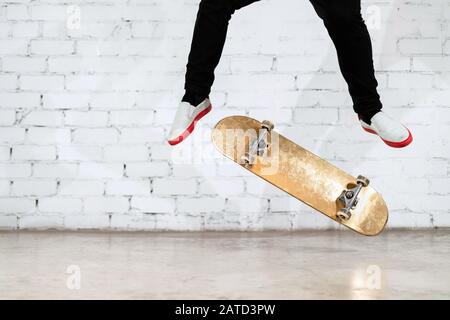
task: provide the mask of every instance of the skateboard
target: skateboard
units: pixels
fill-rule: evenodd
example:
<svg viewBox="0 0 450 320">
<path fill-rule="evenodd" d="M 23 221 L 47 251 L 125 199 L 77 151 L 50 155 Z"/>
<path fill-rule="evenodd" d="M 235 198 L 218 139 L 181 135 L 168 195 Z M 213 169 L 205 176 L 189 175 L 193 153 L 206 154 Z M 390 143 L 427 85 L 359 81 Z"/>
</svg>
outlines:
<svg viewBox="0 0 450 320">
<path fill-rule="evenodd" d="M 388 219 L 388 209 L 381 195 L 369 185 L 370 180 L 363 176 L 354 177 L 274 131 L 274 125 L 269 121 L 261 122 L 245 116 L 232 116 L 223 119 L 217 123 L 212 131 L 212 142 L 222 154 L 256 175 L 339 223 L 361 234 L 369 236 L 377 235 L 383 231 Z"/>
</svg>

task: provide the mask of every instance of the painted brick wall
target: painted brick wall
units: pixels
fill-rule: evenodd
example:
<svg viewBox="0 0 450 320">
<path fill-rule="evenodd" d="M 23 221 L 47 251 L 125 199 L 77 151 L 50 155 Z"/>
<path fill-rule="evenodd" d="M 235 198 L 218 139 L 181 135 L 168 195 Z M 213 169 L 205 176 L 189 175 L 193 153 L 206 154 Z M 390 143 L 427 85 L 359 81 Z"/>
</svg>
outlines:
<svg viewBox="0 0 450 320">
<path fill-rule="evenodd" d="M 210 127 L 227 115 L 242 114 L 274 121 L 280 132 L 353 174 L 366 174 L 384 196 L 391 210 L 390 227 L 449 227 L 450 221 L 450 2 L 446 0 L 405 0 L 364 1 L 364 11 L 374 42 L 375 60 L 382 98 L 388 113 L 403 120 L 415 134 L 415 144 L 404 150 L 389 149 L 375 137 L 364 133 L 358 126 L 344 82 L 338 70 L 335 52 L 324 28 L 307 0 L 264 0 L 236 13 L 231 23 L 227 45 L 219 68 L 212 98 L 214 108 L 191 139 L 180 147 L 170 148 L 164 140 L 183 90 L 183 77 L 198 0 L 133 0 L 71 1 L 67 4 L 54 0 L 16 0 L 0 2 L 0 229 L 50 228 L 69 229 L 91 228 L 139 230 L 236 230 L 335 228 L 334 223 L 220 157 L 210 144 Z"/>
</svg>

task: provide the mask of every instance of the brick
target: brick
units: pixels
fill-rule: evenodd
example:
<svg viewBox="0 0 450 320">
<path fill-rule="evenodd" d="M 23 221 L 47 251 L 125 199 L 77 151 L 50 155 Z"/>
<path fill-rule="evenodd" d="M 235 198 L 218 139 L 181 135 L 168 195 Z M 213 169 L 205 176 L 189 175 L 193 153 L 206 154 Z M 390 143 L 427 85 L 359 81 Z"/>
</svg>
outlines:
<svg viewBox="0 0 450 320">
<path fill-rule="evenodd" d="M 282 56 L 277 58 L 277 61 L 276 65 L 277 71 L 282 72 L 317 72 L 321 70 L 323 63 L 323 59 L 320 57 L 291 56 Z"/>
<path fill-rule="evenodd" d="M 160 161 L 159 160 L 167 161 L 167 159 L 170 159 L 173 149 L 167 144 L 162 145 L 158 145 L 154 144 L 156 145 L 151 145 L 151 156 L 152 160 Z"/>
<path fill-rule="evenodd" d="M 16 112 L 13 110 L 3 110 L 1 111 L 0 112 L 0 126 L 13 126 L 16 121 Z"/>
<path fill-rule="evenodd" d="M 64 38 L 66 35 L 66 21 L 50 21 L 47 19 L 43 20 L 45 21 L 41 21 L 42 29 L 42 36 L 45 38 Z"/>
<path fill-rule="evenodd" d="M 21 124 L 25 125 L 49 127 L 57 127 L 62 125 L 63 121 L 63 117 L 62 113 L 58 112 L 50 111 L 32 111 L 24 116 L 22 120 L 21 119 Z"/>
<path fill-rule="evenodd" d="M 54 229 L 62 229 L 64 225 L 64 219 L 62 215 L 52 214 L 43 214 L 39 215 L 26 215 L 20 216 L 19 221 L 19 229 L 39 229 L 43 230 Z"/>
<path fill-rule="evenodd" d="M 106 194 L 109 195 L 150 195 L 150 181 L 140 180 L 119 180 L 115 181 L 108 181 L 106 184 Z"/>
<path fill-rule="evenodd" d="M 112 92 L 113 93 L 93 93 L 89 98 L 89 103 L 92 109 L 102 109 L 106 110 L 117 109 L 129 109 L 133 107 L 135 103 L 135 94 L 122 92 L 120 94 Z"/>
<path fill-rule="evenodd" d="M 291 216 L 288 214 L 280 214 L 278 213 L 274 214 L 270 214 L 270 213 L 262 216 L 261 220 L 256 223 L 253 227 L 252 229 L 268 231 L 273 230 L 291 230 L 292 228 Z"/>
<path fill-rule="evenodd" d="M 113 128 L 93 128 L 91 129 L 75 129 L 73 133 L 73 142 L 79 144 L 88 144 L 92 145 L 97 144 L 115 144 L 118 140 L 119 134 L 117 130 Z"/>
<path fill-rule="evenodd" d="M 92 230 L 90 229 L 99 230 L 104 230 L 110 228 L 110 219 L 109 215 L 105 214 L 72 214 L 64 217 L 64 228 L 71 230 L 87 230 L 85 229 Z"/>
<path fill-rule="evenodd" d="M 85 20 L 80 26 L 80 28 L 74 28 L 68 29 L 68 32 L 71 36 L 79 38 L 106 38 L 113 34 L 117 25 L 116 22 L 118 21 L 103 22 L 99 22 L 93 21 L 89 22 Z M 129 33 L 129 28 L 124 29 Z M 128 24 L 127 25 L 128 28 Z"/>
<path fill-rule="evenodd" d="M 432 220 L 433 226 L 441 228 L 446 228 L 450 227 L 450 215 L 447 213 L 449 212 L 436 212 L 431 215 L 432 216 Z"/>
<path fill-rule="evenodd" d="M 33 127 L 28 129 L 27 136 L 27 142 L 34 144 L 70 144 L 71 140 L 71 134 L 69 129 L 65 128 L 49 128 L 37 127 Z"/>
<path fill-rule="evenodd" d="M 59 187 L 59 194 L 69 196 L 96 196 L 103 195 L 105 189 L 104 182 L 97 180 L 61 180 Z"/>
<path fill-rule="evenodd" d="M 156 219 L 154 214 L 148 214 L 135 213 L 131 214 L 115 214 L 111 215 L 111 225 L 110 223 L 111 228 L 115 230 L 126 231 L 155 231 Z"/>
<path fill-rule="evenodd" d="M 58 146 L 58 160 L 65 160 L 72 161 L 76 160 L 85 161 L 98 161 L 103 159 L 103 148 L 98 146 L 77 146 L 70 145 L 66 146 Z"/>
<path fill-rule="evenodd" d="M 196 181 L 191 179 L 187 180 L 163 179 L 157 179 L 153 180 L 153 193 L 157 195 L 192 195 L 196 193 L 197 185 Z"/>
<path fill-rule="evenodd" d="M 5 163 L 7 164 L 2 163 L 1 165 L 0 163 L 0 177 L 3 178 L 23 178 L 30 177 L 31 175 L 31 164 L 27 163 Z"/>
<path fill-rule="evenodd" d="M 37 4 L 30 7 L 30 18 L 33 20 L 61 20 L 65 21 L 67 18 L 67 6 L 63 5 L 49 5 Z"/>
<path fill-rule="evenodd" d="M 43 196 L 52 195 L 56 194 L 56 185 L 57 187 L 56 181 L 42 180 L 15 180 L 12 185 L 11 194 L 15 196 Z"/>
<path fill-rule="evenodd" d="M 13 90 L 17 89 L 18 85 L 18 79 L 16 75 L 0 75 L 0 89 L 3 90 Z"/>
<path fill-rule="evenodd" d="M 15 197 L 13 198 L 0 198 L 0 212 L 9 214 L 12 213 L 25 213 L 34 212 L 35 210 L 35 200 L 26 198 Z"/>
<path fill-rule="evenodd" d="M 41 212 L 48 212 L 68 214 L 74 213 L 78 213 L 82 211 L 83 204 L 81 199 L 72 198 L 64 197 L 54 197 L 50 198 L 40 198 L 38 204 L 38 210 Z"/>
<path fill-rule="evenodd" d="M 2 22 L 1 24 L 0 22 L 0 38 L 8 38 L 10 34 L 11 25 L 10 24 L 6 22 Z M 2 9 L 0 9 L 0 15 L 2 15 Z"/>
<path fill-rule="evenodd" d="M 88 5 L 82 7 L 82 13 L 84 21 L 102 21 L 109 20 L 116 21 L 121 19 L 123 15 L 123 11 L 122 7 L 114 4 L 104 5 Z"/>
<path fill-rule="evenodd" d="M 26 21 L 28 22 L 20 22 L 13 24 L 12 29 L 12 36 L 15 38 L 33 38 L 38 37 L 40 32 L 39 29 L 39 24 L 36 22 L 32 22 Z"/>
<path fill-rule="evenodd" d="M 87 109 L 89 106 L 90 96 L 85 94 L 65 93 L 50 92 L 43 95 L 43 106 L 48 109 Z"/>
<path fill-rule="evenodd" d="M 442 44 L 440 39 L 401 39 L 398 43 L 400 53 L 409 55 L 430 54 L 434 54 L 438 52 L 441 52 Z"/>
<path fill-rule="evenodd" d="M 49 59 L 48 63 L 50 72 L 68 73 L 72 72 L 87 73 L 106 73 L 104 72 L 113 73 L 125 73 L 138 67 L 133 59 L 129 58 L 113 57 L 89 57 L 67 56 L 57 56 Z"/>
<path fill-rule="evenodd" d="M 177 208 L 178 212 L 183 213 L 195 214 L 220 212 L 224 210 L 225 206 L 225 199 L 220 197 L 204 197 L 200 198 L 179 198 L 177 201 Z"/>
<path fill-rule="evenodd" d="M 218 90 L 231 90 L 242 91 L 244 87 L 247 90 L 263 90 L 268 89 L 272 90 L 281 89 L 287 90 L 295 88 L 295 75 L 282 75 L 278 74 L 264 75 L 252 75 L 241 74 L 237 75 L 225 75 L 217 79 L 214 87 Z"/>
<path fill-rule="evenodd" d="M 23 55 L 27 54 L 28 50 L 28 45 L 27 40 L 17 40 L 13 39 L 11 40 L 7 39 L 9 40 L 0 40 L 0 54 L 5 55 Z"/>
<path fill-rule="evenodd" d="M 64 77 L 59 75 L 32 75 L 34 76 L 29 75 L 25 75 L 20 78 L 20 87 L 22 90 L 45 91 L 50 91 L 54 90 L 56 91 L 64 89 Z"/>
<path fill-rule="evenodd" d="M 407 74 L 390 74 L 388 82 L 390 88 L 403 89 L 401 88 L 418 89 L 431 88 L 433 81 L 432 75 L 426 74 L 409 73 Z"/>
<path fill-rule="evenodd" d="M 8 196 L 10 191 L 10 181 L 6 180 L 0 180 L 0 196 Z"/>
<path fill-rule="evenodd" d="M 86 112 L 76 111 L 66 111 L 64 117 L 64 121 L 65 125 L 69 126 L 80 127 L 102 127 L 106 126 L 108 119 L 108 114 L 105 112 L 90 111 Z"/>
<path fill-rule="evenodd" d="M 104 152 L 104 156 L 106 161 L 144 161 L 149 159 L 149 152 L 148 147 L 144 146 L 128 146 L 117 145 L 113 146 L 109 146 L 105 147 Z"/>
<path fill-rule="evenodd" d="M 33 165 L 33 177 L 42 178 L 72 178 L 77 176 L 78 166 L 77 164 L 65 163 L 37 163 Z"/>
<path fill-rule="evenodd" d="M 257 108 L 249 110 L 248 116 L 257 119 L 271 119 L 269 120 L 278 125 L 282 123 L 292 123 L 293 110 L 290 108 L 276 108 L 275 106 L 270 108 Z"/>
<path fill-rule="evenodd" d="M 15 145 L 12 150 L 12 159 L 15 160 L 56 160 L 56 148 L 53 146 L 45 146 L 23 145 Z"/>
<path fill-rule="evenodd" d="M 446 195 L 450 194 L 450 178 L 446 177 L 444 178 L 436 178 L 431 180 L 430 191 L 431 193 L 441 195 Z"/>
<path fill-rule="evenodd" d="M 202 229 L 202 224 L 203 218 L 199 215 L 183 215 L 166 214 L 162 215 L 159 215 L 154 228 L 161 231 L 167 230 L 182 231 L 193 231 Z"/>
<path fill-rule="evenodd" d="M 159 214 L 167 213 L 167 214 L 175 212 L 175 199 L 171 198 L 147 197 L 133 196 L 131 200 L 131 208 L 138 210 L 142 212 L 151 213 L 161 213 Z"/>
<path fill-rule="evenodd" d="M 40 103 L 40 95 L 36 93 L 18 92 L 0 92 L 0 106 L 3 108 L 19 108 L 28 109 L 38 107 Z"/>
<path fill-rule="evenodd" d="M 16 143 L 23 142 L 25 139 L 25 129 L 21 128 L 13 127 L 0 127 L 0 142 L 5 143 Z"/>
<path fill-rule="evenodd" d="M 16 215 L 0 215 L 0 230 L 12 230 L 17 229 L 18 221 L 18 219 Z"/>
<path fill-rule="evenodd" d="M 274 58 L 271 56 L 250 56 L 248 57 L 236 57 L 231 59 L 230 70 L 234 73 L 244 72 L 257 71 L 270 71 L 272 67 Z"/>
<path fill-rule="evenodd" d="M 183 178 L 206 177 L 212 177 L 216 175 L 216 169 L 215 164 L 208 164 L 204 163 L 198 166 L 194 164 L 184 164 L 174 163 L 173 168 L 173 176 L 176 178 Z"/>
<path fill-rule="evenodd" d="M 246 192 L 249 194 L 259 196 L 280 196 L 284 194 L 285 193 L 278 188 L 269 184 L 265 183 L 258 178 L 245 178 L 245 182 Z"/>
<path fill-rule="evenodd" d="M 169 166 L 167 162 L 131 162 L 126 164 L 126 175 L 131 178 L 150 177 L 163 177 L 168 175 L 170 171 Z"/>
<path fill-rule="evenodd" d="M 98 213 L 102 212 L 109 213 L 123 213 L 128 211 L 129 207 L 129 200 L 124 197 L 89 197 L 84 199 L 84 212 L 89 213 Z"/>
<path fill-rule="evenodd" d="M 92 75 L 79 74 L 75 75 L 67 75 L 65 83 L 68 90 L 73 91 L 98 91 L 100 90 L 105 91 L 110 91 L 116 89 L 112 86 L 115 82 L 114 76 L 108 75 L 96 74 Z"/>
<path fill-rule="evenodd" d="M 401 212 L 392 212 L 389 217 L 389 228 L 400 228 L 398 227 L 410 229 L 419 228 L 428 228 L 432 227 L 431 221 L 431 217 L 427 214 L 420 214 L 408 212 Z"/>
<path fill-rule="evenodd" d="M 330 124 L 334 124 L 338 122 L 338 110 L 334 108 L 299 108 L 294 110 L 294 122 L 302 124 L 324 124 L 328 125 Z"/>
<path fill-rule="evenodd" d="M 0 160 L 9 160 L 10 158 L 11 148 L 7 146 L 0 146 Z"/>
<path fill-rule="evenodd" d="M 213 195 L 228 196 L 239 195 L 244 193 L 244 180 L 240 178 L 231 178 L 227 179 L 215 179 L 202 181 L 199 185 L 199 193 L 203 195 Z"/>
<path fill-rule="evenodd" d="M 119 178 L 123 176 L 123 171 L 124 169 L 123 164 L 117 163 L 111 163 L 89 162 L 82 162 L 79 166 L 79 177 L 82 178 Z"/>
<path fill-rule="evenodd" d="M 74 41 L 48 40 L 32 40 L 30 45 L 30 49 L 32 54 L 41 55 L 68 55 L 74 53 Z"/>
<path fill-rule="evenodd" d="M 133 126 L 131 127 L 140 126 L 148 126 L 152 124 L 154 116 L 153 115 L 153 111 L 112 111 L 110 114 L 110 124 L 120 126 Z"/>
<path fill-rule="evenodd" d="M 163 129 L 157 128 L 125 128 L 121 130 L 120 141 L 122 143 L 142 143 L 161 142 L 165 140 L 164 132 Z"/>
<path fill-rule="evenodd" d="M 226 211 L 237 212 L 266 212 L 268 209 L 268 200 L 263 198 L 254 197 L 231 197 L 227 199 L 226 207 Z"/>
<path fill-rule="evenodd" d="M 6 19 L 11 20 L 28 20 L 30 16 L 29 15 L 27 6 L 23 4 L 8 4 L 6 8 Z"/>
</svg>

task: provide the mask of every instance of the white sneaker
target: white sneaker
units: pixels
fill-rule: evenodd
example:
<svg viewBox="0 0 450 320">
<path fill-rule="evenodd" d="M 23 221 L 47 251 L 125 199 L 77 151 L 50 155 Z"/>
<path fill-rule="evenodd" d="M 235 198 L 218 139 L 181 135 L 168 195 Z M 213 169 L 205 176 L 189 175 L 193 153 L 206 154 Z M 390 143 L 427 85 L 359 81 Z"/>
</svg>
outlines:
<svg viewBox="0 0 450 320">
<path fill-rule="evenodd" d="M 411 133 L 408 128 L 407 128 L 399 122 L 393 119 L 383 112 L 380 111 L 372 117 L 371 122 L 371 126 L 360 119 L 361 124 L 363 129 L 368 132 L 379 136 L 388 146 L 396 148 L 402 148 L 408 146 L 413 141 L 413 137 Z"/>
<path fill-rule="evenodd" d="M 212 106 L 209 99 L 205 99 L 202 103 L 195 107 L 186 102 L 181 102 L 176 113 L 172 126 L 168 139 L 168 143 L 171 145 L 176 145 L 180 143 L 184 140 L 191 134 L 195 127 L 195 124 L 212 109 Z"/>
</svg>

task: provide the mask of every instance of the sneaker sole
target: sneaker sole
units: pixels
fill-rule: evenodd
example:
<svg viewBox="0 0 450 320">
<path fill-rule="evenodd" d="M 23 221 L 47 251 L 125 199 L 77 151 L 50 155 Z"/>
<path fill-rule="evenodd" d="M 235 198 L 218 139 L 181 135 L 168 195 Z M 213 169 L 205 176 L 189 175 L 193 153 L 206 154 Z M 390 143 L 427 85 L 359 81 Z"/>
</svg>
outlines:
<svg viewBox="0 0 450 320">
<path fill-rule="evenodd" d="M 413 137 L 409 129 L 407 129 L 409 134 L 408 138 L 403 141 L 399 142 L 393 142 L 385 140 L 378 135 L 376 131 L 372 130 L 373 129 L 366 128 L 363 126 L 362 125 L 363 130 L 372 134 L 379 136 L 382 141 L 389 146 L 395 148 L 403 148 L 407 146 L 412 143 L 413 139 Z"/>
<path fill-rule="evenodd" d="M 212 107 L 211 103 L 209 106 L 198 114 L 187 128 L 181 135 L 174 139 L 170 140 L 168 140 L 168 143 L 172 146 L 176 145 L 180 143 L 186 139 L 193 131 L 195 128 L 196 123 L 207 114 L 211 111 Z"/>
</svg>

